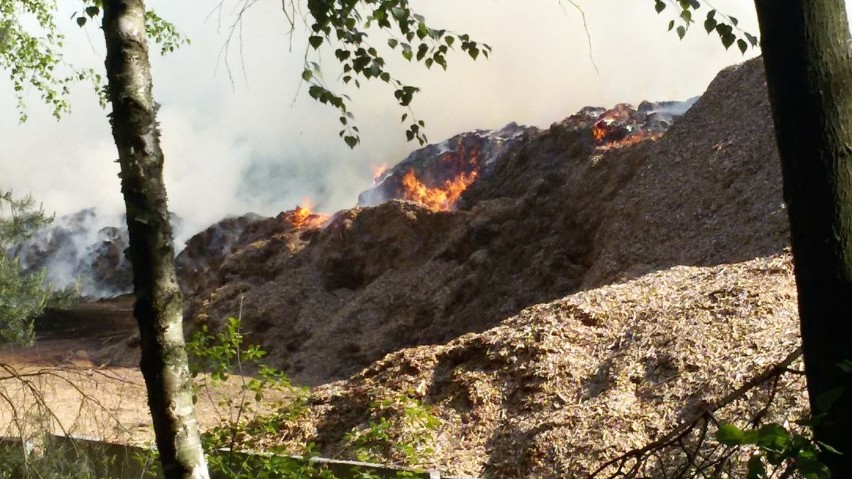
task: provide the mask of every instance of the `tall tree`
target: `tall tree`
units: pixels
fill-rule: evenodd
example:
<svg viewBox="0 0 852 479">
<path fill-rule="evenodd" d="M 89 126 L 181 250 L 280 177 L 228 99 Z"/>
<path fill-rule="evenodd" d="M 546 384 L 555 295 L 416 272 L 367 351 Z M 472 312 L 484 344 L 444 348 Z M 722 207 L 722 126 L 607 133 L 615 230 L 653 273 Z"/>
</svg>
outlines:
<svg viewBox="0 0 852 479">
<path fill-rule="evenodd" d="M 106 43 L 107 98 L 112 107 L 110 122 L 118 153 L 130 241 L 129 256 L 133 269 L 135 302 L 134 311 L 140 333 L 142 358 L 140 366 L 145 380 L 158 449 L 166 478 L 208 478 L 192 400 L 192 388 L 184 343 L 182 317 L 182 297 L 175 274 L 172 234 L 163 179 L 164 156 L 160 146 L 148 53 L 147 34 L 153 34 L 166 51 L 183 42 L 170 25 L 145 10 L 144 0 L 83 0 L 87 8 L 75 19 L 80 26 L 103 11 L 102 27 Z M 407 0 L 344 0 L 340 2 L 308 1 L 312 48 L 338 41 L 334 56 L 343 64 L 344 82 L 378 78 L 394 86 L 394 96 L 401 105 L 407 107 L 418 89 L 397 81 L 384 68 L 384 61 L 375 48 L 368 46 L 366 29 L 373 23 L 389 31 L 394 24 L 404 40 L 389 39 L 387 43 L 405 58 L 446 67 L 446 54 L 455 41 L 473 58 L 490 50 L 467 37 L 429 28 L 422 17 L 411 12 Z M 67 77 L 56 76 L 54 67 L 61 63 L 62 36 L 57 33 L 54 17 L 55 2 L 48 0 L 0 1 L 0 66 L 10 69 L 23 121 L 23 88 L 31 82 L 57 117 L 69 108 L 64 98 L 70 80 L 89 78 L 97 83 L 100 77 L 92 71 L 75 71 Z M 358 143 L 358 128 L 348 122 L 353 118 L 346 105 L 346 96 L 333 93 L 320 82 L 317 67 L 307 65 L 302 79 L 311 83 L 310 96 L 341 110 L 342 136 L 351 147 Z M 19 17 L 32 14 L 47 34 L 41 38 L 31 35 Z M 406 134 L 408 138 L 426 141 L 420 130 L 424 122 L 412 120 Z M 364 18 L 357 8 L 361 3 L 373 12 Z"/>
<path fill-rule="evenodd" d="M 764 62 L 782 168 L 784 196 L 788 211 L 797 286 L 803 350 L 811 408 L 817 418 L 815 433 L 817 439 L 839 450 L 842 454 L 824 453 L 823 458 L 835 477 L 847 477 L 852 469 L 852 360 L 852 59 L 850 55 L 849 28 L 843 0 L 756 0 Z"/>
<path fill-rule="evenodd" d="M 140 333 L 142 357 L 140 367 L 145 380 L 156 439 L 165 477 L 201 479 L 209 476 L 202 448 L 194 409 L 192 385 L 184 343 L 182 315 L 183 301 L 175 270 L 172 234 L 163 175 L 164 156 L 161 148 L 152 87 L 145 23 L 145 8 L 142 0 L 103 0 L 103 27 L 107 48 L 106 63 L 109 102 L 112 106 L 111 121 L 113 134 L 119 157 L 121 186 L 126 208 L 130 247 L 129 256 L 133 269 L 135 302 L 134 311 Z"/>
<path fill-rule="evenodd" d="M 48 305 L 53 295 L 51 289 L 44 285 L 45 271 L 25 275 L 21 270 L 19 260 L 13 253 L 17 246 L 28 239 L 41 227 L 49 223 L 53 218 L 45 215 L 43 209 L 36 206 L 32 197 L 14 198 L 10 192 L 0 192 L 0 344 L 13 343 L 30 345 L 33 340 L 33 321 Z"/>
</svg>

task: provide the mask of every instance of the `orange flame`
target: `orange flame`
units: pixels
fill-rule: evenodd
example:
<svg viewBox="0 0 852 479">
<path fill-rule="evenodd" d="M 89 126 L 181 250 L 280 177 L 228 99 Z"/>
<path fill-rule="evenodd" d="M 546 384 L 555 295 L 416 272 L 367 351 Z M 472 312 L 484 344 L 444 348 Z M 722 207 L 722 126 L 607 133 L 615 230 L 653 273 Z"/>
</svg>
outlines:
<svg viewBox="0 0 852 479">
<path fill-rule="evenodd" d="M 639 130 L 619 140 L 612 141 L 598 146 L 597 149 L 605 151 L 634 145 L 646 140 L 654 140 L 662 136 L 662 132 L 651 132 L 643 130 Z"/>
<path fill-rule="evenodd" d="M 328 215 L 320 214 L 313 212 L 313 202 L 308 198 L 304 198 L 302 201 L 302 205 L 296 206 L 295 209 L 282 213 L 283 218 L 291 224 L 295 229 L 299 229 L 319 226 L 328 219 Z"/>
<path fill-rule="evenodd" d="M 655 139 L 661 136 L 661 132 L 653 132 L 642 129 L 640 125 L 630 120 L 631 107 L 626 104 L 618 104 L 612 109 L 605 111 L 592 126 L 591 133 L 600 150 L 610 150 L 633 145 L 648 139 Z"/>
<path fill-rule="evenodd" d="M 608 131 L 604 122 L 602 120 L 595 123 L 592 128 L 592 134 L 595 141 L 599 143 L 603 141 Z"/>
<path fill-rule="evenodd" d="M 374 185 L 377 185 L 382 176 L 388 169 L 387 164 L 383 164 L 378 166 L 372 165 L 371 167 L 373 175 L 373 181 Z"/>
<path fill-rule="evenodd" d="M 299 228 L 304 226 L 311 215 L 311 210 L 307 207 L 297 206 L 293 211 L 293 217 L 291 221 L 294 227 Z"/>
<path fill-rule="evenodd" d="M 416 176 L 413 170 L 409 170 L 403 177 L 401 182 L 404 189 L 404 193 L 403 198 L 409 200 L 418 202 L 431 209 L 436 210 L 450 210 L 463 192 L 475 181 L 478 176 L 478 171 L 473 171 L 466 173 L 462 173 L 454 178 L 446 181 L 442 187 L 431 188 L 422 183 Z"/>
</svg>

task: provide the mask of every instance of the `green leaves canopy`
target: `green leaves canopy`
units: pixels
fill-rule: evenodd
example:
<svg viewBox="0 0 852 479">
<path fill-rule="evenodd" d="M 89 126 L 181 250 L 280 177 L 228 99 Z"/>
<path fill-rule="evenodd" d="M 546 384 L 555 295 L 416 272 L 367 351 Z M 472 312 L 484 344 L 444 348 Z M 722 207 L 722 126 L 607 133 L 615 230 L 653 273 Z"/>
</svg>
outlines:
<svg viewBox="0 0 852 479">
<path fill-rule="evenodd" d="M 716 33 L 725 49 L 729 48 L 735 43 L 740 51 L 745 54 L 749 47 L 753 48 L 759 46 L 757 37 L 743 30 L 738 27 L 738 19 L 724 14 L 711 7 L 707 13 L 703 24 L 705 31 L 709 34 Z M 695 12 L 703 8 L 700 0 L 653 0 L 655 10 L 659 15 L 670 6 L 674 8 L 677 16 L 668 22 L 668 31 L 674 30 L 680 39 L 684 38 L 691 25 L 695 23 Z"/>
<path fill-rule="evenodd" d="M 335 57 L 342 67 L 342 82 L 360 88 L 360 81 L 378 79 L 392 86 L 397 103 L 411 112 L 410 106 L 419 88 L 402 82 L 386 69 L 386 60 L 371 42 L 368 31 L 381 30 L 387 35 L 386 46 L 406 60 L 423 63 L 427 68 L 437 65 L 444 69 L 448 67 L 447 56 L 456 45 L 475 60 L 481 56 L 487 58 L 491 50 L 489 46 L 472 40 L 468 34 L 458 34 L 442 29 L 436 29 L 427 24 L 424 17 L 414 12 L 407 0 L 308 0 L 310 38 L 309 49 L 318 50 L 324 46 L 333 48 Z M 349 97 L 333 91 L 324 84 L 318 63 L 306 60 L 302 79 L 310 84 L 309 93 L 312 98 L 339 109 L 342 127 L 340 135 L 351 148 L 360 142 L 358 128 L 352 124 L 353 116 L 348 107 Z M 407 139 L 425 143 L 424 122 L 406 114 L 402 121 L 410 119 L 406 133 Z"/>
</svg>

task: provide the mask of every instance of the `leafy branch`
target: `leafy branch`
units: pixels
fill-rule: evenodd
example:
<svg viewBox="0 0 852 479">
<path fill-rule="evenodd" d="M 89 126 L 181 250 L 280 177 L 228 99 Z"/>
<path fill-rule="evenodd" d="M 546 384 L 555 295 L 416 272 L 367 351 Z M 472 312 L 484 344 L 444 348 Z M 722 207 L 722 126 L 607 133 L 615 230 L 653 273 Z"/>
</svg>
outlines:
<svg viewBox="0 0 852 479">
<path fill-rule="evenodd" d="M 327 0 L 308 0 L 308 10 L 311 18 L 310 23 L 309 49 L 317 52 L 324 46 L 334 47 L 334 56 L 342 67 L 342 82 L 360 89 L 361 81 L 379 79 L 394 88 L 394 97 L 398 104 L 409 111 L 401 116 L 402 123 L 408 122 L 406 136 L 409 141 L 416 140 L 423 145 L 427 140 L 424 131 L 425 123 L 413 116 L 410 106 L 419 88 L 401 81 L 387 70 L 385 59 L 369 41 L 368 29 L 377 28 L 388 35 L 387 46 L 407 61 L 421 62 L 428 68 L 437 65 L 447 70 L 447 55 L 457 46 L 475 61 L 481 56 L 487 58 L 492 50 L 489 45 L 473 41 L 469 35 L 430 27 L 423 16 L 413 11 L 407 0 L 345 0 L 334 2 Z M 310 84 L 309 95 L 316 100 L 339 109 L 342 128 L 339 134 L 351 148 L 360 142 L 358 127 L 353 124 L 354 117 L 348 106 L 350 99 L 347 95 L 333 91 L 323 82 L 318 62 L 309 61 L 307 53 L 302 79 Z M 288 18 L 294 18 L 295 14 L 287 13 Z"/>
<path fill-rule="evenodd" d="M 730 48 L 735 42 L 738 48 L 744 55 L 748 49 L 757 47 L 759 42 L 756 36 L 740 28 L 738 19 L 732 16 L 724 14 L 708 2 L 703 2 L 709 9 L 703 22 L 704 28 L 708 35 L 716 33 L 725 49 Z M 698 16 L 693 14 L 702 9 L 702 2 L 698 0 L 654 0 L 655 10 L 660 15 L 670 4 L 678 15 L 669 21 L 668 31 L 674 30 L 679 38 L 683 39 L 691 26 L 695 23 Z"/>
<path fill-rule="evenodd" d="M 57 5 L 56 0 L 18 0 L 0 2 L 0 69 L 7 71 L 12 84 L 20 123 L 28 119 L 25 92 L 29 86 L 39 93 L 42 101 L 52 110 L 53 116 L 57 119 L 71 110 L 67 98 L 72 83 L 80 81 L 90 83 L 99 96 L 100 105 L 105 108 L 106 102 L 103 75 L 90 68 L 78 68 L 65 61 L 62 53 L 65 37 L 59 31 L 56 17 Z M 146 30 L 152 41 L 160 46 L 163 55 L 191 42 L 171 24 L 149 10 L 146 14 Z M 83 0 L 83 10 L 73 14 L 72 18 L 78 26 L 84 27 L 101 13 L 101 0 Z"/>
</svg>

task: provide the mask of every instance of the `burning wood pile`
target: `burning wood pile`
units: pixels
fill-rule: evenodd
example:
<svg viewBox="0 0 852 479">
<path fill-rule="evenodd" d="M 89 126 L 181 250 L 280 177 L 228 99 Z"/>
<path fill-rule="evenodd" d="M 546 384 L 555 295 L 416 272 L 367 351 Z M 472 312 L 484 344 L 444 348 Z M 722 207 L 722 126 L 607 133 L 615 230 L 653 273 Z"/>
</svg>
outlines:
<svg viewBox="0 0 852 479">
<path fill-rule="evenodd" d="M 671 125 L 676 118 L 686 112 L 698 98 L 694 98 L 683 102 L 672 101 L 660 102 L 652 102 L 644 101 L 636 108 L 626 103 L 621 103 L 610 109 L 598 107 L 587 107 L 563 121 L 563 125 L 580 129 L 589 129 L 591 138 L 598 150 L 607 150 L 632 145 L 644 140 L 659 138 Z"/>
<path fill-rule="evenodd" d="M 393 199 L 410 200 L 421 204 L 433 210 L 442 211 L 452 210 L 462 193 L 475 181 L 485 173 L 486 169 L 500 157 L 527 132 L 534 129 L 512 123 L 499 130 L 482 130 L 460 134 L 439 144 L 431 145 L 416 151 L 391 169 L 383 169 L 375 173 L 374 187 L 361 193 L 358 199 L 359 206 L 374 206 Z"/>
</svg>

